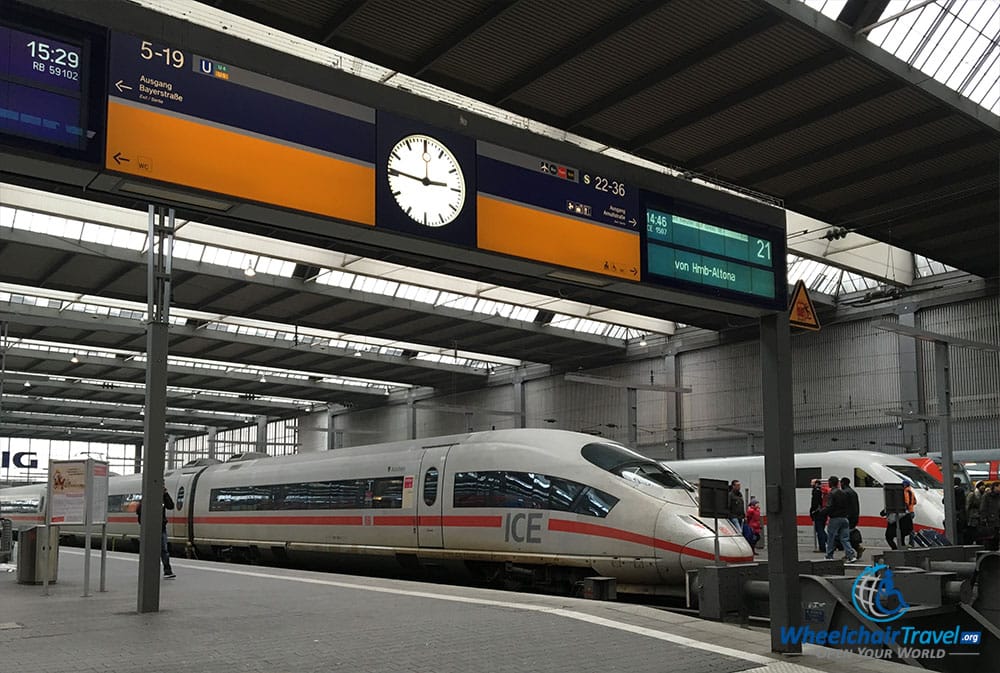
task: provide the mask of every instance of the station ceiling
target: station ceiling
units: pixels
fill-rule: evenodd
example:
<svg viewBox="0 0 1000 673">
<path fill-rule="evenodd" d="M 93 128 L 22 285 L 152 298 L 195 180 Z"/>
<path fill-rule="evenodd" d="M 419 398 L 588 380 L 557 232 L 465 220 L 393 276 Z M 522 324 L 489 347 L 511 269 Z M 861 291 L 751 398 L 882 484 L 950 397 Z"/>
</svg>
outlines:
<svg viewBox="0 0 1000 673">
<path fill-rule="evenodd" d="M 265 3 L 249 0 L 216 0 L 204 3 L 525 116 L 742 191 L 777 197 L 786 207 L 993 280 L 998 277 L 1000 125 L 998 119 L 851 34 L 886 3 L 848 1 L 847 24 L 836 24 L 798 3 L 780 0 L 540 1 L 459 0 L 429 5 L 418 0 L 292 0 Z M 278 418 L 304 414 L 311 405 L 377 406 L 386 402 L 388 389 L 331 383 L 323 377 L 361 377 L 454 393 L 484 386 L 489 372 L 415 359 L 412 353 L 392 356 L 222 332 L 192 320 L 171 327 L 170 354 L 234 363 L 230 372 L 170 364 L 167 431 L 182 437 L 199 431 L 195 424 L 224 428 L 249 424 L 256 415 Z M 480 352 L 569 370 L 623 361 L 627 345 L 620 340 L 548 329 L 543 324 L 468 313 L 305 282 L 311 270 L 302 266 L 291 279 L 246 278 L 238 269 L 175 260 L 174 306 L 292 325 L 330 327 L 356 334 Z M 15 347 L 7 351 L 5 369 L 25 373 L 5 378 L 1 435 L 67 439 L 65 427 L 73 426 L 73 439 L 141 442 L 144 366 L 141 357 L 79 358 L 71 351 L 36 351 Z M 145 260 L 137 253 L 109 246 L 79 245 L 52 236 L 5 230 L 0 243 L 0 282 L 145 303 Z M 9 337 L 143 353 L 145 324 L 131 319 L 83 317 L 46 306 L 3 304 L 0 309 Z M 258 376 L 239 371 L 242 365 L 309 371 L 318 376 L 302 379 Z"/>
</svg>

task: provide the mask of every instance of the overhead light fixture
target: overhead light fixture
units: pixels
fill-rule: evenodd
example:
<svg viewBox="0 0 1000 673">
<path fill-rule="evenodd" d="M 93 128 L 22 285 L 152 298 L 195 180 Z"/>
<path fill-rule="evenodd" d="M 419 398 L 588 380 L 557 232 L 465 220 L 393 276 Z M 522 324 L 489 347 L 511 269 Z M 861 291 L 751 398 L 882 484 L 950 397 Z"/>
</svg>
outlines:
<svg viewBox="0 0 1000 673">
<path fill-rule="evenodd" d="M 31 383 L 29 381 L 25 381 L 24 383 L 24 387 L 26 388 L 30 388 L 31 387 Z"/>
<path fill-rule="evenodd" d="M 75 353 L 70 359 L 71 364 L 72 363 L 77 364 L 79 363 L 79 359 L 77 355 Z"/>
<path fill-rule="evenodd" d="M 548 278 L 578 283 L 595 287 L 604 287 L 609 285 L 614 281 L 595 276 L 591 276 L 569 271 L 558 270 L 547 273 Z"/>
<path fill-rule="evenodd" d="M 262 374 L 259 380 L 260 383 L 266 383 L 267 381 L 265 375 Z"/>
<path fill-rule="evenodd" d="M 245 276 L 252 278 L 256 275 L 256 272 L 253 266 L 249 266 L 244 269 L 244 272 Z"/>
<path fill-rule="evenodd" d="M 220 200 L 147 184 L 124 181 L 119 184 L 118 191 L 159 199 L 173 201 L 215 211 L 226 212 L 232 208 L 234 204 Z"/>
<path fill-rule="evenodd" d="M 639 344 L 641 347 L 645 347 L 647 346 L 647 342 L 645 338 L 642 338 L 639 343 Z"/>
</svg>

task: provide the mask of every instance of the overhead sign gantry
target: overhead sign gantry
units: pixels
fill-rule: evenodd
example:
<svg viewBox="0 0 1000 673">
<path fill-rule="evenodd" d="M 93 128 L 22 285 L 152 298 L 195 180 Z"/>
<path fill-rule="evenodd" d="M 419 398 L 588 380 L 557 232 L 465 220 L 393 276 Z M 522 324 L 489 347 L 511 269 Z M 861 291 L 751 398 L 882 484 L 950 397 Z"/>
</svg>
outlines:
<svg viewBox="0 0 1000 673">
<path fill-rule="evenodd" d="M 126 187 L 132 193 L 167 194 L 174 186 L 235 202 L 328 220 L 331 239 L 343 236 L 343 224 L 356 227 L 349 235 L 364 240 L 363 229 L 385 232 L 401 246 L 400 236 L 432 243 L 435 253 L 450 258 L 449 247 L 476 251 L 501 268 L 506 257 L 608 277 L 619 284 L 662 288 L 684 302 L 698 304 L 697 297 L 751 309 L 748 315 L 786 307 L 784 212 L 567 146 L 552 151 L 531 134 L 518 131 L 513 141 L 498 136 L 488 122 L 450 128 L 418 116 L 428 102 L 370 104 L 344 95 L 304 71 L 298 80 L 261 73 L 260 63 L 243 62 L 220 47 L 107 28 L 9 3 L 0 35 L 0 106 L 0 141 L 33 152 L 98 164 L 86 187 L 113 192 Z"/>
</svg>

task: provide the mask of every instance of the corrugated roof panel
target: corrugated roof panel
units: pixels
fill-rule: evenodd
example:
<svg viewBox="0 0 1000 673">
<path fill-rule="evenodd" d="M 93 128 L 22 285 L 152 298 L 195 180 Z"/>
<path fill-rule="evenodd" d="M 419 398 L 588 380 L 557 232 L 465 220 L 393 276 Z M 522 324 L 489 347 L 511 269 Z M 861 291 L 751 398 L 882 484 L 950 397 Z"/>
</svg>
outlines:
<svg viewBox="0 0 1000 673">
<path fill-rule="evenodd" d="M 953 141 L 960 142 L 969 135 L 970 130 L 967 126 L 945 118 L 896 134 L 889 135 L 852 150 L 839 153 L 833 153 L 809 165 L 760 184 L 760 188 L 766 190 L 773 188 L 780 181 L 785 195 L 793 196 L 795 192 L 840 176 L 853 174 L 861 167 L 877 164 L 910 154 L 921 149 Z"/>
<path fill-rule="evenodd" d="M 473 36 L 459 44 L 435 64 L 434 71 L 489 90 L 498 90 L 525 71 L 531 69 L 550 55 L 578 42 L 582 38 L 633 6 L 629 0 L 579 3 L 574 0 L 535 1 L 519 3 L 497 17 Z"/>
<path fill-rule="evenodd" d="M 486 10 L 491 3 L 484 0 L 449 0 L 446 11 L 428 11 L 427 3 L 422 0 L 370 0 L 336 31 L 338 36 L 354 41 L 402 61 L 413 61 L 426 52 L 434 49 L 456 29 Z"/>
<path fill-rule="evenodd" d="M 926 183 L 927 187 L 921 191 L 920 200 L 930 202 L 936 194 L 953 197 L 957 195 L 956 185 L 947 183 L 947 176 L 953 173 L 956 161 L 972 165 L 982 160 L 984 149 L 975 147 L 941 156 L 936 156 L 917 163 L 900 164 L 896 168 L 817 196 L 804 201 L 808 206 L 835 210 L 854 209 L 854 204 L 861 204 L 886 192 L 918 183 Z M 972 176 L 966 181 L 961 182 L 967 186 L 980 185 L 989 181 L 989 176 Z M 941 187 L 933 187 L 935 178 L 941 178 Z M 995 161 L 997 147 L 993 147 L 993 158 Z M 912 201 L 912 196 L 902 196 L 905 200 Z"/>
<path fill-rule="evenodd" d="M 587 125 L 602 132 L 630 138 L 657 127 L 661 123 L 677 118 L 704 105 L 714 103 L 736 90 L 751 85 L 762 78 L 785 70 L 789 67 L 819 52 L 818 48 L 803 43 L 796 49 L 774 48 L 788 40 L 800 37 L 802 33 L 779 25 L 746 40 L 739 42 L 675 76 L 644 91 L 588 121 Z M 753 67 L 745 66 L 752 61 Z"/>
<path fill-rule="evenodd" d="M 276 15 L 282 16 L 302 25 L 317 30 L 326 23 L 346 4 L 348 0 L 283 0 L 279 2 L 273 2 L 261 3 L 261 8 Z"/>
<path fill-rule="evenodd" d="M 818 106 L 825 106 L 828 114 L 834 114 L 840 99 L 878 82 L 874 73 L 860 68 L 846 60 L 840 60 L 802 77 L 790 80 L 786 84 L 766 90 L 755 96 L 690 125 L 650 146 L 653 150 L 662 151 L 669 147 L 675 155 L 682 159 L 694 157 L 787 119 L 791 119 Z"/>
<path fill-rule="evenodd" d="M 591 48 L 581 45 L 579 55 L 571 61 L 543 76 L 524 88 L 514 99 L 523 104 L 557 114 L 569 115 L 590 102 L 622 89 L 651 72 L 677 61 L 721 35 L 732 32 L 760 15 L 759 10 L 747 2 L 732 6 L 720 2 L 710 31 L 689 29 L 693 23 L 700 24 L 699 13 L 704 11 L 704 2 L 692 0 L 668 3 L 643 19 L 615 33 Z"/>
<path fill-rule="evenodd" d="M 713 164 L 713 168 L 735 180 L 745 176 L 749 179 L 756 172 L 792 161 L 801 156 L 883 127 L 888 123 L 925 112 L 932 107 L 930 100 L 901 90 L 892 92 L 851 108 L 840 110 L 833 108 L 830 116 L 807 125 L 795 127 L 780 135 L 731 155 Z M 885 109 L 892 109 L 894 113 L 891 119 L 885 117 Z M 761 182 L 756 187 L 768 191 Z"/>
</svg>

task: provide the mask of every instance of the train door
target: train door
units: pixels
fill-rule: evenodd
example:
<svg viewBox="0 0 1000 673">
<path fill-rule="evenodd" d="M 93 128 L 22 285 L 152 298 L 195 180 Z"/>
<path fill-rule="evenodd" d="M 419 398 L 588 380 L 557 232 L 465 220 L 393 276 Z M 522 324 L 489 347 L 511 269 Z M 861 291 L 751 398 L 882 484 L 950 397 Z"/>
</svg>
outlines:
<svg viewBox="0 0 1000 673">
<path fill-rule="evenodd" d="M 167 511 L 168 525 L 168 537 L 175 543 L 188 540 L 189 536 L 190 511 L 193 504 L 193 483 L 198 473 L 190 473 L 184 474 L 179 471 L 169 476 L 165 482 L 169 493 L 174 502 L 174 511 Z"/>
<path fill-rule="evenodd" d="M 418 546 L 439 548 L 444 546 L 443 537 L 443 508 L 446 496 L 443 490 L 446 458 L 451 445 L 425 447 L 417 477 L 416 510 L 417 516 Z"/>
</svg>

